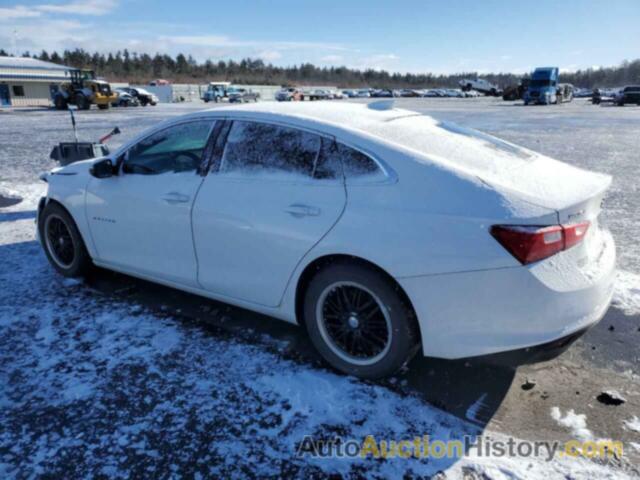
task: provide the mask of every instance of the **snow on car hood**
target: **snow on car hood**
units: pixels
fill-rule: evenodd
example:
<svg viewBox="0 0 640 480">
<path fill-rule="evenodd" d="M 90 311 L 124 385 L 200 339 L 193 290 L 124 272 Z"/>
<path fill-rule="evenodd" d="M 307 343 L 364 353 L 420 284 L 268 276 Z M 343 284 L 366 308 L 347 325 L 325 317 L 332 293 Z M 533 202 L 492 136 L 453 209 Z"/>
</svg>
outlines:
<svg viewBox="0 0 640 480">
<path fill-rule="evenodd" d="M 553 159 L 486 134 L 445 122 L 439 122 L 432 118 L 418 113 L 401 116 L 373 127 L 369 131 L 384 140 L 418 152 L 429 161 L 478 178 L 497 190 L 514 195 L 539 206 L 555 210 L 560 210 L 600 195 L 607 189 L 611 182 L 610 176 L 581 169 Z"/>
</svg>

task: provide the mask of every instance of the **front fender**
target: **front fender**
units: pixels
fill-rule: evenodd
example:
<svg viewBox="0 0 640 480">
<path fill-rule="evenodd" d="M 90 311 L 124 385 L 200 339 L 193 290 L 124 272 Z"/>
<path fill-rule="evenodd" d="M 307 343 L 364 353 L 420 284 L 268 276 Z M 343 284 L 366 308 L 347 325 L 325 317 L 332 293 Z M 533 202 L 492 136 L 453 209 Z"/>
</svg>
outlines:
<svg viewBox="0 0 640 480">
<path fill-rule="evenodd" d="M 47 177 L 48 187 L 47 197 L 39 205 L 39 212 L 51 201 L 55 201 L 64 207 L 74 220 L 84 242 L 90 257 L 95 258 L 96 254 L 96 250 L 91 235 L 89 223 L 86 214 L 86 190 L 91 179 L 89 169 L 95 160 L 89 160 L 75 163 L 61 169 L 57 169 Z"/>
</svg>

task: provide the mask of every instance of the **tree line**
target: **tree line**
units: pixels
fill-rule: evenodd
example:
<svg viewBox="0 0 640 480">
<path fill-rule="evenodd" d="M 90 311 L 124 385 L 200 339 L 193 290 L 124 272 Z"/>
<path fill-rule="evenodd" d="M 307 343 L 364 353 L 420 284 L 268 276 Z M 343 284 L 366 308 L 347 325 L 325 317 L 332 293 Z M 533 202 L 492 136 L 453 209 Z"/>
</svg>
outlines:
<svg viewBox="0 0 640 480">
<path fill-rule="evenodd" d="M 509 73 L 484 74 L 480 75 L 475 72 L 465 72 L 443 75 L 428 73 L 391 73 L 383 70 L 365 69 L 355 69 L 344 67 L 321 67 L 308 63 L 284 67 L 266 63 L 260 59 L 245 58 L 239 61 L 227 60 L 198 62 L 190 55 L 179 54 L 174 57 L 166 54 L 152 55 L 125 50 L 114 53 L 90 53 L 80 48 L 59 53 L 43 51 L 38 54 L 25 52 L 22 56 L 74 67 L 94 70 L 97 74 L 115 82 L 146 83 L 151 80 L 161 78 L 177 83 L 205 83 L 211 81 L 229 81 L 236 84 L 296 85 L 336 85 L 342 88 L 364 87 L 381 88 L 420 88 L 457 87 L 460 79 L 481 77 L 502 87 L 518 84 L 523 76 Z M 594 69 L 590 68 L 561 74 L 561 81 L 585 88 L 617 87 L 632 84 L 640 84 L 640 58 L 632 61 L 624 61 L 618 66 Z M 7 52 L 0 48 L 0 56 L 8 56 Z"/>
</svg>

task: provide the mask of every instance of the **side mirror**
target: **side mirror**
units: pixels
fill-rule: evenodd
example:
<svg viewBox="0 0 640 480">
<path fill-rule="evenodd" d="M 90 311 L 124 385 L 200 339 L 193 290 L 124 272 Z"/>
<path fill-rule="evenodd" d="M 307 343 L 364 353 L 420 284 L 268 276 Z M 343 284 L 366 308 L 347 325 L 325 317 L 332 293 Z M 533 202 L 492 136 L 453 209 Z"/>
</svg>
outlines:
<svg viewBox="0 0 640 480">
<path fill-rule="evenodd" d="M 93 164 L 93 165 L 90 169 L 90 174 L 95 177 L 101 179 L 110 177 L 114 175 L 114 167 L 112 161 L 109 159 L 105 159 L 97 162 Z"/>
</svg>

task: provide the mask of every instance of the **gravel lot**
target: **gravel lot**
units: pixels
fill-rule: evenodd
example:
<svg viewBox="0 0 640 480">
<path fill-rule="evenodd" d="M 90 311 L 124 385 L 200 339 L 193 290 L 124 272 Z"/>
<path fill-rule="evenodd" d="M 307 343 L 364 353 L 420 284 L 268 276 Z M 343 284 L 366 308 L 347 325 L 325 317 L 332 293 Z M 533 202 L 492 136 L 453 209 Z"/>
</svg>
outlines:
<svg viewBox="0 0 640 480">
<path fill-rule="evenodd" d="M 397 105 L 490 133 L 567 162 L 615 176 L 602 218 L 612 231 L 617 243 L 620 269 L 614 304 L 604 319 L 558 359 L 516 370 L 418 358 L 396 377 L 382 382 L 365 382 L 328 372 L 298 329 L 263 316 L 120 275 L 99 270 L 84 282 L 62 280 L 49 268 L 34 237 L 34 207 L 45 185 L 36 179 L 39 172 L 55 166 L 47 157 L 54 143 L 73 139 L 68 113 L 44 110 L 0 112 L 0 453 L 0 476 L 24 478 L 130 477 L 195 478 L 242 476 L 309 476 L 334 473 L 344 476 L 415 477 L 445 472 L 445 478 L 457 478 L 464 472 L 471 478 L 601 478 L 640 477 L 636 466 L 640 463 L 640 248 L 640 192 L 638 184 L 640 141 L 640 107 L 595 107 L 581 100 L 559 106 L 525 108 L 516 103 L 484 99 L 398 99 Z M 595 439 L 608 438 L 625 441 L 625 458 L 603 465 L 589 460 L 466 458 L 460 461 L 411 459 L 359 460 L 295 458 L 296 447 L 306 435 L 362 439 L 368 433 L 386 438 L 409 438 L 424 434 L 443 439 L 484 434 L 497 438 L 507 435 L 530 440 L 569 440 L 579 434 Z M 80 139 L 94 140 L 117 124 L 124 133 L 112 141 L 113 147 L 165 118 L 204 108 L 202 103 L 77 113 Z M 605 390 L 617 390 L 626 400 L 621 406 L 605 405 L 596 398 Z"/>
</svg>

